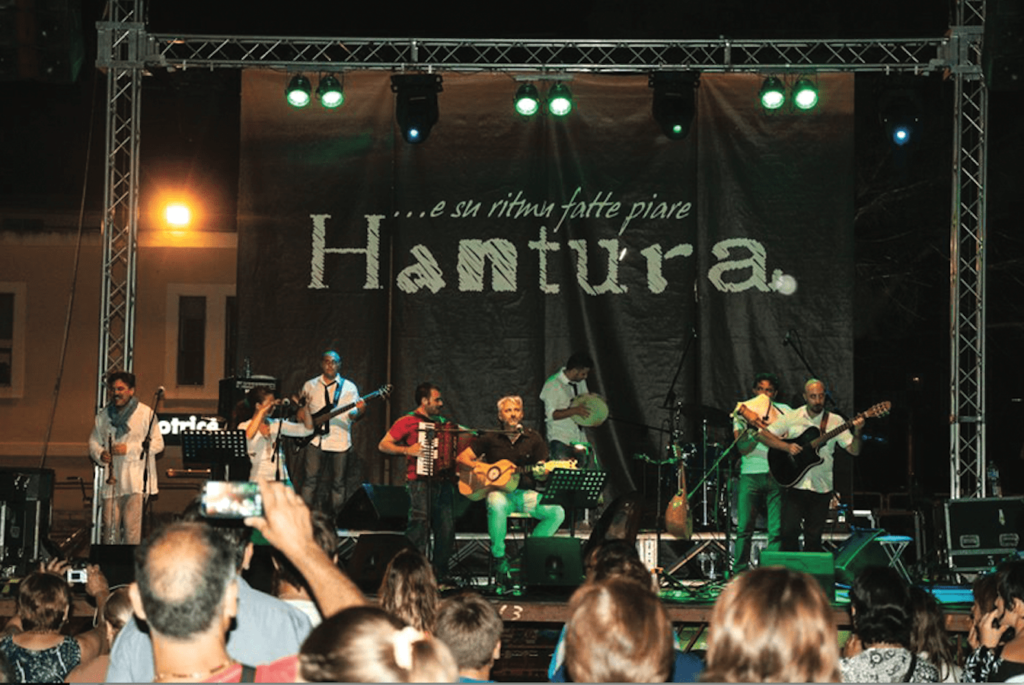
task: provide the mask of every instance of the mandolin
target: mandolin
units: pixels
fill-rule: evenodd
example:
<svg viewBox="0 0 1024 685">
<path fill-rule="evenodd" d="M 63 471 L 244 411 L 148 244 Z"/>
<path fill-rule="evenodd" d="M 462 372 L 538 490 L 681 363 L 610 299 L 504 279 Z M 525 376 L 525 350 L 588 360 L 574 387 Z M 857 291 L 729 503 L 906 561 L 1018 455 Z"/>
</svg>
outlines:
<svg viewBox="0 0 1024 685">
<path fill-rule="evenodd" d="M 676 537 L 689 540 L 693 532 L 693 522 L 689 514 L 689 509 L 685 469 L 685 465 L 680 459 L 679 448 L 676 444 L 672 446 L 673 455 L 678 464 L 678 489 L 676 494 L 670 501 L 665 512 L 666 531 Z"/>
</svg>

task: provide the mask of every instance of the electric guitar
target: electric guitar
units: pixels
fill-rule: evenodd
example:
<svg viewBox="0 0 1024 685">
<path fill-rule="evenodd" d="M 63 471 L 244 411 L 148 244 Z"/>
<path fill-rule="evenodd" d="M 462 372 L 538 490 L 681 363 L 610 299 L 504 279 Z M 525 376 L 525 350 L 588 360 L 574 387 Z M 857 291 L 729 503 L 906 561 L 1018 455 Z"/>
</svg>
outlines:
<svg viewBox="0 0 1024 685">
<path fill-rule="evenodd" d="M 853 427 L 854 420 L 861 417 L 870 418 L 886 416 L 891 408 L 891 402 L 887 401 L 877 404 L 824 434 L 816 427 L 807 428 L 801 435 L 794 439 L 784 440 L 790 444 L 798 444 L 804 449 L 795 456 L 784 450 L 770 448 L 768 453 L 769 469 L 776 481 L 784 487 L 791 487 L 802 479 L 810 469 L 823 463 L 825 458 L 818 454 L 818 450 L 830 440 Z"/>
<path fill-rule="evenodd" d="M 500 460 L 493 464 L 477 462 L 472 466 L 460 463 L 458 467 L 459 475 L 459 493 L 473 501 L 482 500 L 491 490 L 499 490 L 505 492 L 512 492 L 518 487 L 522 472 L 543 468 L 544 473 L 548 473 L 558 468 L 577 469 L 577 460 L 554 460 L 520 468 L 508 460 Z"/>
<path fill-rule="evenodd" d="M 385 384 L 377 390 L 341 407 L 333 408 L 329 405 L 322 408 L 312 415 L 313 431 L 312 435 L 297 440 L 300 447 L 304 446 L 318 436 L 326 435 L 329 431 L 329 421 L 336 416 L 352 409 L 359 403 L 378 397 L 385 399 L 392 393 L 393 385 Z"/>
</svg>

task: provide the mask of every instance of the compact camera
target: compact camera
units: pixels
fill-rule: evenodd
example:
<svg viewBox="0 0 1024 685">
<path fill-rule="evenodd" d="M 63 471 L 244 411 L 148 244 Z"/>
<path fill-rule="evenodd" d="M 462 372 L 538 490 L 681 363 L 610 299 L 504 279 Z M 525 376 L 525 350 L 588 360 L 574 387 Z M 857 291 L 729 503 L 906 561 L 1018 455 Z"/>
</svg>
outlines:
<svg viewBox="0 0 1024 685">
<path fill-rule="evenodd" d="M 87 582 L 88 576 L 87 570 L 84 568 L 68 568 L 66 571 L 66 579 L 69 584 L 83 584 Z"/>
</svg>

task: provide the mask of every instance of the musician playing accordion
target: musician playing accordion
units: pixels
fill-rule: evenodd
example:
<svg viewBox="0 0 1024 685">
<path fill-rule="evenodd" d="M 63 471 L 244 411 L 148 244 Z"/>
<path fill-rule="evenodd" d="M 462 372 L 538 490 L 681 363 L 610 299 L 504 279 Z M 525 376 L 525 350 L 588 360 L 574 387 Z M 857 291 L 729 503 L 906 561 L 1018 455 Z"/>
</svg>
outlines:
<svg viewBox="0 0 1024 685">
<path fill-rule="evenodd" d="M 454 513 L 454 441 L 451 434 L 444 430 L 446 420 L 440 416 L 443 400 L 440 389 L 431 383 L 422 383 L 415 390 L 416 409 L 397 420 L 379 442 L 379 450 L 385 454 L 406 456 L 406 486 L 410 501 L 406 535 L 414 545 L 431 559 L 438 580 L 448 577 L 448 564 L 455 542 Z M 431 533 L 433 531 L 433 554 L 429 553 Z"/>
</svg>

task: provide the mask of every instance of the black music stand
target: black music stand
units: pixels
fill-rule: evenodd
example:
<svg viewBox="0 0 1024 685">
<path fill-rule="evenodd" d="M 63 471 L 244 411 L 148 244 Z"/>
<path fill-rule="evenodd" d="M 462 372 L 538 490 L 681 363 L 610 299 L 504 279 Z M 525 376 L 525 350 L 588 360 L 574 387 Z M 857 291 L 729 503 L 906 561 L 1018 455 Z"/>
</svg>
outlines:
<svg viewBox="0 0 1024 685">
<path fill-rule="evenodd" d="M 211 469 L 211 480 L 230 480 L 232 465 L 236 468 L 246 467 L 244 477 L 235 477 L 234 480 L 248 480 L 250 465 L 245 430 L 185 430 L 181 432 L 182 443 L 183 463 L 184 467 L 207 466 Z"/>
<path fill-rule="evenodd" d="M 603 471 L 592 471 L 572 469 L 556 468 L 552 472 L 545 491 L 540 501 L 541 504 L 561 505 L 569 515 L 570 521 L 570 535 L 574 537 L 576 521 L 576 509 L 593 507 L 597 505 L 607 477 L 607 473 Z"/>
</svg>

